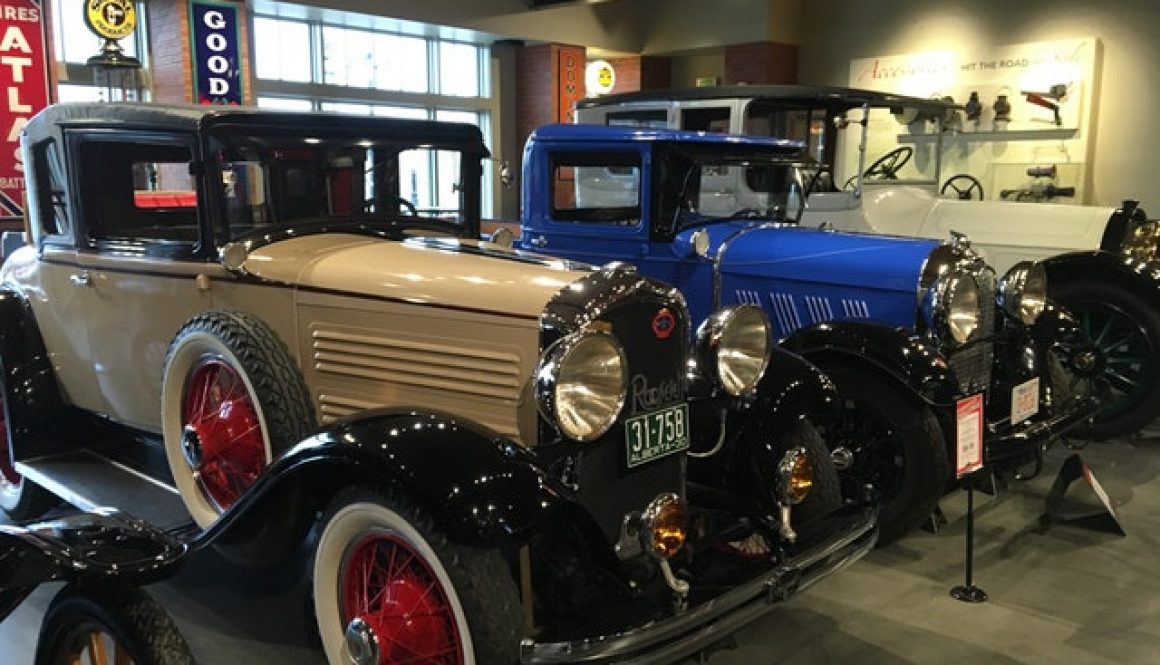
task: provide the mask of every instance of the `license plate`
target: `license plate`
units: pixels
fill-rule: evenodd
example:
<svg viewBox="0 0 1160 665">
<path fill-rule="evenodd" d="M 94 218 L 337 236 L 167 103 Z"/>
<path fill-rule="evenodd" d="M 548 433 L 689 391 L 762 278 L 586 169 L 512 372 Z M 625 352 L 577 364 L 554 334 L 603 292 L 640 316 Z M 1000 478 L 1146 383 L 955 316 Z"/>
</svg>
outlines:
<svg viewBox="0 0 1160 665">
<path fill-rule="evenodd" d="M 1039 378 L 1036 377 L 1012 388 L 1011 411 L 1011 421 L 1013 425 L 1022 422 L 1039 412 Z"/>
<path fill-rule="evenodd" d="M 630 418 L 625 422 L 627 459 L 627 466 L 631 468 L 689 448 L 688 408 L 686 404 L 676 406 Z"/>
</svg>

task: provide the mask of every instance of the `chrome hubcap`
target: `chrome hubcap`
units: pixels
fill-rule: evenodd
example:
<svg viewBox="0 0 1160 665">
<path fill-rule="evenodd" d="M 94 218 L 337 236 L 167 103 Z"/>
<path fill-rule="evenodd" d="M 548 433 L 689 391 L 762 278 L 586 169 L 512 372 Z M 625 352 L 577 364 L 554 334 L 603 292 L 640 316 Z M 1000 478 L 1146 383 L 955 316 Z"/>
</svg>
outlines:
<svg viewBox="0 0 1160 665">
<path fill-rule="evenodd" d="M 186 425 L 183 430 L 181 440 L 181 444 L 183 455 L 187 463 L 191 468 L 196 469 L 200 467 L 202 459 L 202 447 L 200 437 L 195 429 L 191 425 Z"/>
<path fill-rule="evenodd" d="M 379 661 L 379 650 L 378 641 L 371 627 L 361 618 L 356 617 L 348 625 L 345 632 L 345 641 L 352 665 L 376 665 Z"/>
<path fill-rule="evenodd" d="M 853 451 L 846 447 L 841 446 L 834 449 L 831 453 L 832 460 L 835 467 L 838 472 L 849 470 L 853 466 L 855 456 Z"/>
</svg>

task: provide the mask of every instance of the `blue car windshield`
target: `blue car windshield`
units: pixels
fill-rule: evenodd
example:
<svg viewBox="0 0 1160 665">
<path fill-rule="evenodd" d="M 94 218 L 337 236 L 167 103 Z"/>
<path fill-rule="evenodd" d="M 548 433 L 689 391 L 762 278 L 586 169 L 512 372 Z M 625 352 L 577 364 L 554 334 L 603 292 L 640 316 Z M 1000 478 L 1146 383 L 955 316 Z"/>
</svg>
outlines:
<svg viewBox="0 0 1160 665">
<path fill-rule="evenodd" d="M 675 154 L 664 170 L 674 175 L 667 185 L 659 183 L 663 198 L 671 198 L 667 205 L 662 203 L 661 210 L 670 210 L 678 228 L 699 224 L 742 218 L 781 219 L 795 215 L 800 199 L 793 162 L 782 156 L 746 155 Z"/>
</svg>

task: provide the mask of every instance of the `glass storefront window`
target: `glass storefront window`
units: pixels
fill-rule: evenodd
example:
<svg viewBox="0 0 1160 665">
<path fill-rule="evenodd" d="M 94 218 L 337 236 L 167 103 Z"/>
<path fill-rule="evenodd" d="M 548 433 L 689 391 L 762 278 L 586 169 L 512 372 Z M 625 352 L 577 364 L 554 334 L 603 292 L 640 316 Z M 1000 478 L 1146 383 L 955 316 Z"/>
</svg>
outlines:
<svg viewBox="0 0 1160 665">
<path fill-rule="evenodd" d="M 310 42 L 310 28 L 308 23 L 296 21 L 258 17 L 254 19 L 255 49 L 254 60 L 257 77 L 263 79 L 299 82 L 308 82 L 312 81 Z"/>
<path fill-rule="evenodd" d="M 480 97 L 480 65 L 479 48 L 472 44 L 439 41 L 440 94 L 465 97 Z"/>
<path fill-rule="evenodd" d="M 313 103 L 308 99 L 279 97 L 259 96 L 257 99 L 257 107 L 279 110 L 304 111 L 309 111 L 313 109 Z"/>
<path fill-rule="evenodd" d="M 323 82 L 336 85 L 408 92 L 428 92 L 426 43 L 424 39 L 323 25 L 322 36 Z"/>
</svg>

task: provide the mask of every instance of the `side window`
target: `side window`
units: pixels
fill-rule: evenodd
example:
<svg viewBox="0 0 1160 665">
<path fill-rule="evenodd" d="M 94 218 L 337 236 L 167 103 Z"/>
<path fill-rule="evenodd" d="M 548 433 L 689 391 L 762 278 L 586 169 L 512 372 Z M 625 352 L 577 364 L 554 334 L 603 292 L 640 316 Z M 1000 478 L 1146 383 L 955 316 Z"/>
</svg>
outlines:
<svg viewBox="0 0 1160 665">
<path fill-rule="evenodd" d="M 82 140 L 79 145 L 79 162 L 83 207 L 89 237 L 94 240 L 151 240 L 195 243 L 199 238 L 196 179 L 192 172 L 192 151 L 189 144 L 175 138 L 171 140 Z"/>
<path fill-rule="evenodd" d="M 610 126 L 631 126 L 655 128 L 667 128 L 667 112 L 664 108 L 654 110 L 629 111 L 609 112 L 606 118 L 606 124 Z"/>
<path fill-rule="evenodd" d="M 723 133 L 729 132 L 730 126 L 730 107 L 710 107 L 708 108 L 689 108 L 681 110 L 681 129 L 687 130 Z"/>
<path fill-rule="evenodd" d="M 634 226 L 639 223 L 641 216 L 641 157 L 639 153 L 580 152 L 576 153 L 553 153 L 552 158 L 552 213 L 555 220 Z"/>
<path fill-rule="evenodd" d="M 35 145 L 33 149 L 36 170 L 35 174 L 38 203 L 38 220 L 43 233 L 47 235 L 69 235 L 71 228 L 67 199 L 67 179 L 57 142 L 52 138 Z"/>
</svg>

